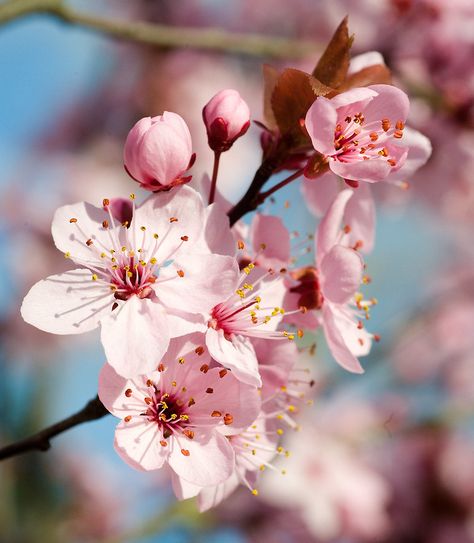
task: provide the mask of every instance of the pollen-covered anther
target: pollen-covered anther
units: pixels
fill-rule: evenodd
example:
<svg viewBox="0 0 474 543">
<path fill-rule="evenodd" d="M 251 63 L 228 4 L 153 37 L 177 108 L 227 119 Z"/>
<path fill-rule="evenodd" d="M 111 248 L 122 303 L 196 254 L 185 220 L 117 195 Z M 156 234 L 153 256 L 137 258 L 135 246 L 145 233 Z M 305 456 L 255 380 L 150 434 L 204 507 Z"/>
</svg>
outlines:
<svg viewBox="0 0 474 543">
<path fill-rule="evenodd" d="M 125 395 L 126 397 L 130 397 L 132 394 L 132 389 L 128 388 L 130 389 L 128 389 L 125 391 Z"/>
<path fill-rule="evenodd" d="M 129 421 L 132 419 L 131 415 L 128 415 L 123 419 L 125 423 L 131 422 Z"/>
<path fill-rule="evenodd" d="M 195 353 L 199 356 L 201 356 L 204 352 L 205 350 L 203 346 L 199 346 L 195 348 Z"/>
<path fill-rule="evenodd" d="M 178 357 L 178 363 L 181 364 L 181 365 L 185 363 L 185 359 L 184 357 L 180 357 L 179 359 Z"/>
<path fill-rule="evenodd" d="M 200 368 L 200 371 L 205 374 L 209 371 L 209 366 L 207 364 L 203 364 Z"/>
<path fill-rule="evenodd" d="M 184 271 L 180 269 L 181 270 L 177 270 L 177 275 L 182 278 L 183 278 L 185 274 Z"/>
<path fill-rule="evenodd" d="M 159 372 L 163 372 L 165 371 L 165 367 L 163 363 L 160 363 L 157 368 L 157 369 Z"/>
<path fill-rule="evenodd" d="M 160 444 L 162 447 L 166 447 L 168 445 L 166 441 L 164 440 L 160 440 Z"/>
<path fill-rule="evenodd" d="M 343 230 L 345 234 L 349 234 L 351 232 L 351 228 L 350 225 L 345 225 L 343 228 Z"/>
<path fill-rule="evenodd" d="M 109 222 L 107 220 L 103 220 L 102 222 L 102 226 L 105 230 L 106 229 L 109 227 Z"/>
<path fill-rule="evenodd" d="M 182 235 L 180 239 L 185 242 L 189 240 L 189 237 L 186 235 L 183 236 Z"/>
<path fill-rule="evenodd" d="M 75 223 L 79 222 L 77 220 L 77 218 L 70 218 L 69 222 L 72 224 Z"/>
<path fill-rule="evenodd" d="M 147 405 L 151 405 L 153 402 L 152 398 L 148 397 L 146 397 L 145 396 L 144 401 Z"/>
<path fill-rule="evenodd" d="M 385 133 L 386 132 L 391 129 L 391 124 L 390 119 L 386 118 L 385 118 L 381 120 L 382 128 L 383 129 Z"/>
<path fill-rule="evenodd" d="M 233 419 L 234 420 L 232 415 L 228 413 L 226 413 L 223 418 L 224 424 L 226 425 L 230 425 L 233 423 Z"/>
<path fill-rule="evenodd" d="M 206 393 L 211 394 L 214 392 L 214 391 L 212 387 L 208 387 L 206 390 Z"/>
<path fill-rule="evenodd" d="M 218 418 L 222 416 L 222 413 L 220 411 L 216 410 L 215 410 L 211 413 L 211 417 L 213 417 Z"/>
<path fill-rule="evenodd" d="M 170 223 L 173 223 L 178 222 L 178 218 L 176 217 L 170 217 L 169 220 Z"/>
<path fill-rule="evenodd" d="M 298 338 L 302 338 L 304 335 L 304 331 L 302 329 L 298 329 L 297 332 L 297 334 Z"/>
<path fill-rule="evenodd" d="M 237 245 L 237 246 L 239 250 L 243 250 L 245 248 L 245 244 L 242 240 L 238 240 Z"/>
<path fill-rule="evenodd" d="M 190 454 L 189 450 L 185 449 L 181 449 L 181 452 L 184 456 L 189 457 L 190 455 Z"/>
<path fill-rule="evenodd" d="M 381 336 L 378 334 L 374 334 L 373 337 L 374 341 L 379 342 L 381 340 Z"/>
<path fill-rule="evenodd" d="M 222 378 L 226 375 L 227 375 L 228 371 L 227 369 L 223 369 L 219 371 L 219 377 Z"/>
<path fill-rule="evenodd" d="M 192 430 L 186 429 L 183 432 L 184 435 L 190 439 L 193 439 L 194 437 L 194 432 Z"/>
</svg>

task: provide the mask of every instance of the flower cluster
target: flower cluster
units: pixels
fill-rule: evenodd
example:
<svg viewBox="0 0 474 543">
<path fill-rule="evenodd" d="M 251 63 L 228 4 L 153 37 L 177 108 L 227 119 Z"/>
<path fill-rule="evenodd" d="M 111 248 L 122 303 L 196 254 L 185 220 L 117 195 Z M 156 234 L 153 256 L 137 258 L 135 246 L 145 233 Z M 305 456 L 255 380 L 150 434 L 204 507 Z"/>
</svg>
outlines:
<svg viewBox="0 0 474 543">
<path fill-rule="evenodd" d="M 215 160 L 210 183 L 203 182 L 199 191 L 188 172 L 195 160 L 190 132 L 184 120 L 175 112 L 138 120 L 125 141 L 124 163 L 127 173 L 149 194 L 139 204 L 134 193 L 129 200 L 107 197 L 97 206 L 83 202 L 58 208 L 51 227 L 55 245 L 76 268 L 47 278 L 33 286 L 21 306 L 24 320 L 40 329 L 54 334 L 77 334 L 99 328 L 107 361 L 99 377 L 99 399 L 119 420 L 115 440 L 116 452 L 132 467 L 147 471 L 169 466 L 175 495 L 180 499 L 198 496 L 201 511 L 218 504 L 240 484 L 257 494 L 257 476 L 267 468 L 275 469 L 274 457 L 289 455 L 280 441 L 287 429 L 299 429 L 296 414 L 309 402 L 313 379 L 298 361 L 304 332 L 321 327 L 334 360 L 349 372 L 363 373 L 359 357 L 367 355 L 376 336 L 363 326 L 376 299 L 366 299 L 360 289 L 369 282 L 362 254 L 372 248 L 374 236 L 374 206 L 367 184 L 397 183 L 428 159 L 429 143 L 421 134 L 405 129 L 409 102 L 404 92 L 388 84 L 349 85 L 350 74 L 370 68 L 374 56 L 355 59 L 344 82 L 330 79 L 323 58 L 312 76 L 295 70 L 282 74 L 272 91 L 273 122 L 262 123 L 263 164 L 245 196 L 232 208 L 217 188 L 220 155 L 228 150 L 250 128 L 250 109 L 236 90 L 222 90 L 202 110 L 208 141 Z M 307 206 L 323 214 L 317 230 L 296 245 L 280 217 L 257 210 L 249 225 L 240 220 L 273 193 L 298 177 L 303 177 Z M 288 94 L 309 96 L 303 88 L 312 77 L 314 93 L 303 113 L 287 100 Z M 265 193 L 260 190 L 270 175 L 285 169 L 296 171 Z"/>
</svg>

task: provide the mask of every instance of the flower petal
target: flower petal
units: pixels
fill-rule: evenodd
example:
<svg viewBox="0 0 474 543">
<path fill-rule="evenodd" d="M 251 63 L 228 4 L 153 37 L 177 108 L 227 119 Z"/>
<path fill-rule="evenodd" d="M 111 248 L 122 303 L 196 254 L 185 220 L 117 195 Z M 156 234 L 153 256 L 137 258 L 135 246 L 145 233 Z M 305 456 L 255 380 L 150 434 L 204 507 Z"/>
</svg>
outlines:
<svg viewBox="0 0 474 543">
<path fill-rule="evenodd" d="M 226 437 L 217 432 L 196 432 L 193 439 L 182 438 L 178 441 L 174 435 L 170 444 L 171 448 L 168 461 L 170 466 L 176 474 L 184 480 L 198 486 L 207 486 L 219 484 L 227 479 L 233 471 L 235 463 L 235 458 L 233 449 Z M 186 450 L 189 454 L 183 454 L 181 450 Z"/>
<path fill-rule="evenodd" d="M 337 123 L 337 114 L 336 107 L 331 100 L 322 97 L 318 97 L 309 109 L 305 119 L 305 125 L 312 142 L 314 149 L 325 155 L 331 155 L 335 152 L 334 141 L 335 128 Z"/>
<path fill-rule="evenodd" d="M 390 174 L 392 167 L 383 156 L 366 160 L 350 162 L 343 162 L 336 160 L 330 160 L 329 165 L 331 171 L 342 178 L 357 181 L 363 181 L 371 183 L 382 181 Z"/>
<path fill-rule="evenodd" d="M 265 262 L 265 267 L 282 267 L 286 266 L 290 258 L 290 235 L 282 220 L 278 217 L 256 213 L 252 221 L 250 233 L 252 246 L 255 253 L 262 251 L 262 247 L 265 247 L 262 253 L 258 258 L 259 262 Z"/>
<path fill-rule="evenodd" d="M 389 119 L 393 125 L 399 120 L 406 121 L 409 111 L 409 99 L 405 92 L 395 86 L 389 85 L 382 84 L 366 87 L 369 89 L 376 92 L 377 96 L 367 105 L 363 113 L 365 118 L 365 124 L 375 121 L 380 121 L 385 118 Z"/>
<path fill-rule="evenodd" d="M 362 241 L 361 251 L 365 253 L 370 253 L 373 249 L 375 237 L 375 203 L 369 185 L 362 183 L 354 192 L 352 197 L 347 204 L 344 217 L 344 223 L 349 226 L 351 230 L 349 234 L 350 243 L 355 244 Z"/>
<path fill-rule="evenodd" d="M 353 343 L 358 340 L 358 333 L 360 332 L 357 328 L 357 324 L 353 321 L 348 323 L 347 318 L 343 313 L 339 312 L 329 303 L 325 303 L 323 307 L 323 328 L 328 346 L 331 353 L 339 364 L 348 371 L 355 373 L 363 373 L 364 371 L 362 367 L 350 348 Z"/>
<path fill-rule="evenodd" d="M 260 387 L 262 383 L 259 373 L 258 367 L 258 363 L 254 349 L 249 339 L 241 336 L 233 335 L 232 340 L 226 339 L 223 330 L 215 330 L 210 327 L 206 333 L 206 344 L 213 359 L 226 367 L 231 369 L 236 377 L 244 383 Z"/>
<path fill-rule="evenodd" d="M 387 179 L 388 182 L 404 181 L 425 164 L 431 155 L 432 151 L 432 146 L 430 140 L 425 136 L 416 130 L 406 127 L 403 133 L 403 137 L 398 144 L 408 148 L 408 154 L 402 166 L 396 171 L 390 174 Z"/>
<path fill-rule="evenodd" d="M 321 285 L 323 294 L 329 301 L 340 304 L 344 304 L 353 296 L 360 286 L 362 280 L 363 268 L 363 262 L 359 254 L 352 249 L 339 245 L 335 245 L 325 256 L 322 261 L 320 269 L 321 275 Z"/>
<path fill-rule="evenodd" d="M 83 269 L 76 269 L 63 273 L 50 276 L 34 285 L 23 300 L 21 311 L 23 319 L 28 323 L 44 331 L 56 334 L 78 334 L 92 330 L 97 327 L 100 320 L 111 312 L 113 298 L 109 287 L 98 284 L 91 280 L 91 271 Z"/>
<path fill-rule="evenodd" d="M 149 421 L 144 417 L 137 416 L 128 422 L 123 421 L 119 423 L 116 429 L 114 446 L 116 451 L 125 462 L 132 467 L 138 470 L 148 471 L 158 469 L 162 467 L 169 453 L 168 447 L 163 447 L 159 444 L 162 437 L 158 424 Z"/>
<path fill-rule="evenodd" d="M 131 296 L 123 305 L 101 321 L 101 340 L 109 363 L 120 376 L 127 377 L 132 377 L 154 370 L 168 347 L 169 341 L 169 331 L 167 317 L 163 308 L 159 304 L 147 299 L 140 299 L 136 296 Z"/>
<path fill-rule="evenodd" d="M 314 216 L 319 217 L 325 213 L 334 200 L 339 191 L 338 183 L 338 179 L 332 172 L 328 172 L 314 179 L 310 179 L 304 178 L 301 185 L 301 189 L 305 203 L 309 210 Z"/>
</svg>

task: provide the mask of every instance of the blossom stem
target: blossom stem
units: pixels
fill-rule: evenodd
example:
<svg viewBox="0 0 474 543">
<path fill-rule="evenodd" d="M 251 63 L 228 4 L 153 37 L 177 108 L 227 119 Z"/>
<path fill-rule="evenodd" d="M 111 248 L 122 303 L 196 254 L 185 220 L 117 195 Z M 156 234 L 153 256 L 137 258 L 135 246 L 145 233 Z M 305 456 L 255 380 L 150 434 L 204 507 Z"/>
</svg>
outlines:
<svg viewBox="0 0 474 543">
<path fill-rule="evenodd" d="M 275 185 L 275 186 L 264 192 L 262 192 L 258 195 L 258 199 L 259 203 L 263 203 L 267 198 L 276 192 L 289 184 L 293 181 L 300 177 L 304 172 L 304 168 L 302 168 L 291 175 Z"/>
<path fill-rule="evenodd" d="M 136 22 L 113 20 L 71 9 L 63 0 L 9 0 L 0 4 L 0 24 L 8 22 L 33 13 L 43 13 L 57 18 L 65 23 L 81 27 L 120 39 L 162 48 L 180 48 L 185 47 L 194 49 L 247 55 L 256 57 L 275 58 L 304 58 L 315 54 L 320 48 L 315 42 L 307 40 L 298 40 L 254 34 L 235 33 L 213 28 L 201 28 L 170 26 L 143 22 Z"/>
<path fill-rule="evenodd" d="M 209 198 L 209 205 L 213 203 L 214 202 L 217 183 L 217 179 L 220 159 L 221 154 L 219 151 L 215 151 L 214 154 L 214 162 L 212 175 L 210 191 Z"/>
<path fill-rule="evenodd" d="M 49 449 L 51 445 L 50 440 L 54 437 L 82 423 L 99 419 L 103 417 L 109 413 L 97 396 L 86 404 L 81 410 L 57 423 L 52 425 L 29 437 L 18 441 L 0 449 L 0 460 L 2 460 L 19 455 L 32 450 L 45 451 Z"/>
</svg>

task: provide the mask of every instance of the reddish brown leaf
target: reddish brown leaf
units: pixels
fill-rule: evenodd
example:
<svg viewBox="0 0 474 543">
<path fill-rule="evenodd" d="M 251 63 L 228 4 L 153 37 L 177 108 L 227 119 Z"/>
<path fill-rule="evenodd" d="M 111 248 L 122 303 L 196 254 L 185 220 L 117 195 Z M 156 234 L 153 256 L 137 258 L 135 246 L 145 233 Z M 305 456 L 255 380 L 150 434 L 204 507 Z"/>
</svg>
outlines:
<svg viewBox="0 0 474 543">
<path fill-rule="evenodd" d="M 279 75 L 279 73 L 277 69 L 267 64 L 263 64 L 264 92 L 263 114 L 265 126 L 271 130 L 275 130 L 278 126 L 272 108 L 272 97 Z"/>
<path fill-rule="evenodd" d="M 347 77 L 343 84 L 337 89 L 342 92 L 351 88 L 367 86 L 377 84 L 391 84 L 392 80 L 391 73 L 388 67 L 380 64 L 377 65 L 369 66 Z"/>
<path fill-rule="evenodd" d="M 271 102 L 273 112 L 276 122 L 281 133 L 292 138 L 295 144 L 307 140 L 307 136 L 301 126 L 300 120 L 304 118 L 309 108 L 317 97 L 326 95 L 333 90 L 319 82 L 316 78 L 302 71 L 295 69 L 289 68 L 284 70 L 278 79 L 273 92 Z"/>
<path fill-rule="evenodd" d="M 349 67 L 350 55 L 350 49 L 353 41 L 353 37 L 349 36 L 348 27 L 348 19 L 346 16 L 337 29 L 315 68 L 312 75 L 324 84 L 334 88 L 339 87 L 343 82 L 346 76 Z"/>
</svg>

